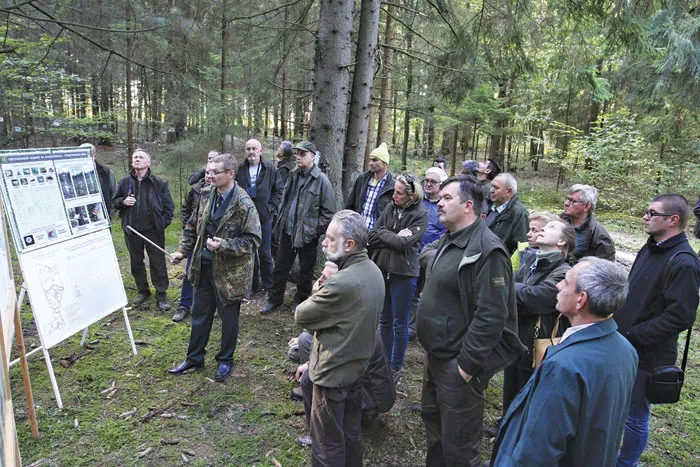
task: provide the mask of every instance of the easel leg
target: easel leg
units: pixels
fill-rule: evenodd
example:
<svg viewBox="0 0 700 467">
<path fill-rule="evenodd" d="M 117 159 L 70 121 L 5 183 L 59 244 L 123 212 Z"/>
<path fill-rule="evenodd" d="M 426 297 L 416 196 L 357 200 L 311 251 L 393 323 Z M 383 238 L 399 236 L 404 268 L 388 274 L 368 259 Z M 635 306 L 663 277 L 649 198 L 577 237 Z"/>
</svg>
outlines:
<svg viewBox="0 0 700 467">
<path fill-rule="evenodd" d="M 20 308 L 23 301 L 18 301 L 15 306 L 14 321 L 20 364 L 29 415 L 32 434 L 35 439 L 39 439 L 38 423 L 33 399 L 33 395 L 28 368 L 27 357 L 25 352 L 25 348 L 20 318 Z M 25 286 L 23 285 L 21 289 L 20 298 L 24 299 Z"/>
<path fill-rule="evenodd" d="M 132 349 L 133 354 L 137 356 L 137 352 L 133 335 L 126 309 L 126 307 L 122 307 L 124 318 L 125 323 Z"/>
<path fill-rule="evenodd" d="M 80 344 L 81 347 L 85 345 L 86 340 L 88 332 L 89 327 L 86 327 L 83 332 L 82 338 Z"/>
<path fill-rule="evenodd" d="M 63 409 L 63 405 L 62 401 L 55 376 L 49 354 L 47 350 L 43 349 L 44 358 L 46 363 L 52 385 L 56 399 L 57 405 L 59 409 Z"/>
</svg>

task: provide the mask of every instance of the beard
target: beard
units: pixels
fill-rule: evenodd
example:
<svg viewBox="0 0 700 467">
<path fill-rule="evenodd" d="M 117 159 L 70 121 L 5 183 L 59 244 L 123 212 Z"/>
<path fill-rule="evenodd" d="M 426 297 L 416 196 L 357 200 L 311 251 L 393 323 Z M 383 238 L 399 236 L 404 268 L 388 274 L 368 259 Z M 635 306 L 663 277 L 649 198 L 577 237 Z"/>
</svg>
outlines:
<svg viewBox="0 0 700 467">
<path fill-rule="evenodd" d="M 344 242 L 345 244 L 345 239 L 341 237 L 339 240 L 338 247 L 335 251 L 333 251 L 327 248 L 323 247 L 323 252 L 328 260 L 336 263 L 343 259 L 346 253 L 343 248 Z"/>
</svg>

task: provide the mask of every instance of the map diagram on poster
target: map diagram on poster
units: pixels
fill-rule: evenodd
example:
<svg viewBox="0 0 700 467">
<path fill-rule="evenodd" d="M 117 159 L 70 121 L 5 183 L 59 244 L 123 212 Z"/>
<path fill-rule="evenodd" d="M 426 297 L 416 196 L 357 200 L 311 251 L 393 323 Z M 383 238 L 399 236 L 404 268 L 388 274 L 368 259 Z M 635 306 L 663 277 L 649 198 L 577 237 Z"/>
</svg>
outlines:
<svg viewBox="0 0 700 467">
<path fill-rule="evenodd" d="M 19 257 L 21 267 L 24 274 L 31 304 L 43 346 L 48 349 L 127 304 L 127 300 L 116 255 L 109 230 L 105 229 L 90 235 L 74 238 L 48 248 L 26 252 Z"/>
<path fill-rule="evenodd" d="M 10 222 L 18 251 L 28 251 L 108 227 L 109 221 L 100 190 L 93 159 L 89 148 L 60 148 L 52 149 L 17 151 L 0 151 L 1 188 L 7 200 L 7 211 L 13 222 Z"/>
</svg>

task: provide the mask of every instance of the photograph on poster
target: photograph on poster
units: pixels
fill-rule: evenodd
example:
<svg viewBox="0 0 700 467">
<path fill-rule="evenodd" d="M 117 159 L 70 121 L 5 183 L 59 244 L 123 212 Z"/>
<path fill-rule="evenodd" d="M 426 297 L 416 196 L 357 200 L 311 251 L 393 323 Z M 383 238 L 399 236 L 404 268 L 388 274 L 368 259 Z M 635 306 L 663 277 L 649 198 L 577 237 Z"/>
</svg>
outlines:
<svg viewBox="0 0 700 467">
<path fill-rule="evenodd" d="M 89 194 L 84 172 L 81 167 L 77 166 L 78 167 L 71 167 L 70 171 L 76 195 L 80 197 L 88 196 Z"/>
<path fill-rule="evenodd" d="M 94 168 L 84 172 L 86 182 L 88 187 L 88 190 L 91 195 L 99 194 L 100 189 Z"/>
<path fill-rule="evenodd" d="M 103 203 L 96 203 L 88 204 L 87 207 L 89 212 L 90 220 L 93 223 L 106 220 L 105 213 Z"/>
<path fill-rule="evenodd" d="M 76 192 L 74 188 L 72 178 L 70 172 L 67 170 L 58 173 L 58 177 L 64 199 L 72 199 L 76 197 Z"/>
</svg>

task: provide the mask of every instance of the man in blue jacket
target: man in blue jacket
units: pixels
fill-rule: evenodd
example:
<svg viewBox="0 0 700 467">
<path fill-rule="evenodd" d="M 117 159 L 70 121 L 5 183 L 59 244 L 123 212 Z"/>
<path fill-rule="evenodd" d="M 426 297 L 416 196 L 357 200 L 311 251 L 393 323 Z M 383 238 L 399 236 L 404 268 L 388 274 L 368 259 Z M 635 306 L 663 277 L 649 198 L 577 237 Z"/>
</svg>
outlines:
<svg viewBox="0 0 700 467">
<path fill-rule="evenodd" d="M 698 303 L 698 290 L 700 286 L 700 267 L 697 257 L 689 244 L 684 231 L 690 216 L 690 210 L 686 199 L 676 194 L 663 194 L 653 199 L 643 217 L 648 240 L 637 255 L 629 275 L 629 294 L 623 306 L 615 316 L 621 334 L 626 337 L 639 353 L 639 368 L 632 395 L 632 400 L 625 427 L 624 438 L 617 466 L 635 466 L 645 448 L 649 434 L 650 403 L 645 394 L 647 379 L 654 368 L 665 365 L 676 365 L 679 333 L 691 327 L 695 320 Z"/>
<path fill-rule="evenodd" d="M 569 319 L 572 325 L 564 334 L 559 344 L 548 349 L 541 364 L 511 404 L 504 418 L 493 451 L 492 466 L 564 465 L 570 467 L 583 466 L 614 466 L 624 425 L 624 418 L 629 407 L 638 363 L 637 353 L 630 343 L 617 332 L 617 326 L 611 315 L 620 308 L 627 294 L 626 278 L 623 269 L 610 261 L 585 256 L 578 264 L 568 271 L 564 279 L 558 284 L 557 309 Z"/>
</svg>

